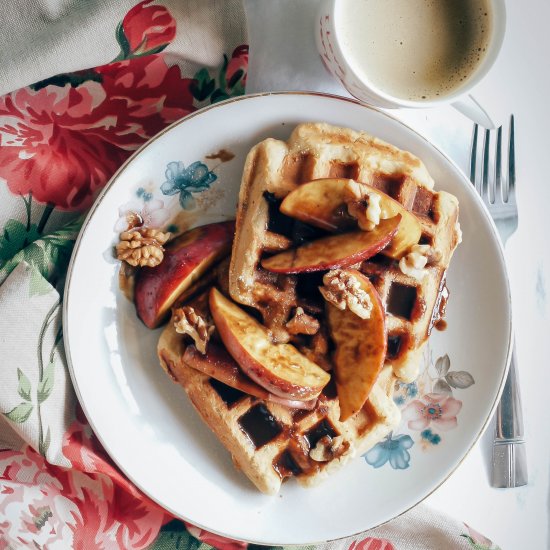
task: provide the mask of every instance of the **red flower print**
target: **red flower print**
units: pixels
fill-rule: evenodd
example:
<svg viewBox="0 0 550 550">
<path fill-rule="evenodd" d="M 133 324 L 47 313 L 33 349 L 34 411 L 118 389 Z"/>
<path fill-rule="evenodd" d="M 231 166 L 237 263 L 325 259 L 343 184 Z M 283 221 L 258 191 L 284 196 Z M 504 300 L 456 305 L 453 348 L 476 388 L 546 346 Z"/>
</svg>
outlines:
<svg viewBox="0 0 550 550">
<path fill-rule="evenodd" d="M 419 400 L 415 400 L 411 402 L 403 409 L 402 414 L 403 419 L 408 420 L 408 428 L 414 430 L 422 430 L 432 425 L 442 431 L 447 431 L 457 427 L 457 419 L 456 415 L 460 412 L 462 406 L 462 402 L 448 395 L 442 394 L 431 393 L 425 395 Z"/>
<path fill-rule="evenodd" d="M 183 78 L 177 65 L 168 68 L 161 55 L 152 55 L 106 65 L 95 70 L 96 80 L 88 80 L 76 87 L 49 85 L 36 91 L 30 88 L 23 88 L 0 98 L 0 179 L 5 180 L 12 194 L 31 194 L 39 202 L 48 203 L 65 210 L 84 210 L 89 206 L 97 193 L 126 158 L 136 149 L 166 126 L 194 110 L 189 85 L 192 80 Z"/>
<path fill-rule="evenodd" d="M 168 10 L 163 6 L 157 5 L 149 6 L 152 0 L 146 0 L 141 2 L 134 7 L 127 13 L 122 22 L 122 29 L 128 43 L 129 51 L 125 56 L 131 55 L 135 56 L 150 53 L 157 53 L 165 47 L 174 39 L 176 32 L 176 22 Z"/>
<path fill-rule="evenodd" d="M 214 534 L 186 522 L 184 522 L 186 527 L 190 534 L 202 542 L 210 545 L 217 550 L 243 550 L 247 548 L 248 544 L 243 542 L 236 541 L 222 537 L 222 536 Z"/>
<path fill-rule="evenodd" d="M 392 543 L 387 540 L 383 539 L 373 538 L 369 537 L 358 541 L 353 541 L 350 546 L 348 550 L 396 550 Z"/>
<path fill-rule="evenodd" d="M 235 83 L 241 78 L 242 85 L 246 86 L 246 81 L 249 52 L 249 45 L 241 45 L 234 50 L 228 64 L 226 71 L 226 80 L 228 84 L 228 87 L 232 88 Z"/>
<path fill-rule="evenodd" d="M 156 538 L 163 521 L 164 515 L 160 509 L 148 507 L 146 503 L 132 497 L 120 489 L 115 487 L 104 486 L 101 495 L 96 494 L 93 489 L 83 485 L 80 489 L 80 495 L 74 502 L 78 508 L 72 512 L 72 519 L 69 523 L 69 527 L 73 533 L 73 543 L 71 547 L 77 550 L 87 550 L 91 548 L 122 548 L 126 550 L 141 550 L 149 547 Z"/>
<path fill-rule="evenodd" d="M 66 522 L 70 510 L 74 508 L 73 502 L 61 494 L 64 485 L 55 475 L 57 468 L 47 464 L 42 456 L 28 446 L 21 451 L 1 451 L 0 456 L 0 517 L 4 520 L 0 524 L 0 548 L 7 548 L 54 547 L 55 543 L 63 541 L 70 532 Z"/>
</svg>

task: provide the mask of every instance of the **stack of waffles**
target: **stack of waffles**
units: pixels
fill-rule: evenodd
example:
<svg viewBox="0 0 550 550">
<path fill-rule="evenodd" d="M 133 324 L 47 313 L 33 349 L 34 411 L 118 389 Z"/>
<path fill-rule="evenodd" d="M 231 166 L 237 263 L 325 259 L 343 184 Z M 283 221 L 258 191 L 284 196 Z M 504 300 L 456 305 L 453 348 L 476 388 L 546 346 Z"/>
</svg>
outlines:
<svg viewBox="0 0 550 550">
<path fill-rule="evenodd" d="M 384 311 L 387 340 L 382 367 L 365 403 L 351 415 L 342 416 L 337 389 L 332 378 L 314 404 L 305 409 L 275 402 L 258 394 L 254 396 L 223 383 L 208 374 L 208 369 L 196 370 L 183 359 L 194 341 L 177 333 L 171 321 L 159 340 L 158 351 L 162 366 L 176 382 L 183 386 L 197 411 L 231 454 L 234 462 L 263 493 L 276 494 L 285 479 L 294 477 L 305 487 L 314 484 L 352 458 L 365 452 L 399 424 L 400 414 L 393 401 L 393 390 L 396 380 L 410 382 L 417 376 L 423 348 L 434 326 L 441 322 L 446 302 L 445 276 L 454 250 L 459 242 L 458 203 L 455 197 L 443 191 L 433 191 L 434 183 L 425 166 L 417 157 L 365 133 L 318 123 L 305 123 L 296 127 L 287 142 L 271 139 L 264 140 L 250 150 L 244 167 L 236 219 L 236 230 L 230 260 L 218 266 L 214 283 L 221 292 L 260 322 L 275 345 L 292 345 L 311 361 L 330 373 L 333 369 L 334 347 L 326 321 L 323 297 L 318 290 L 327 272 L 281 273 L 261 267 L 265 259 L 325 236 L 326 232 L 281 213 L 281 203 L 289 194 L 307 183 L 326 179 L 365 184 L 395 200 L 416 219 L 419 232 L 415 242 L 430 252 L 419 267 L 406 250 L 392 256 L 382 252 L 350 266 L 370 280 L 378 294 Z M 292 330 L 298 311 L 318 323 L 315 332 Z M 204 293 L 190 302 L 208 321 L 212 318 Z M 211 341 L 217 346 L 220 340 L 215 330 Z"/>
</svg>

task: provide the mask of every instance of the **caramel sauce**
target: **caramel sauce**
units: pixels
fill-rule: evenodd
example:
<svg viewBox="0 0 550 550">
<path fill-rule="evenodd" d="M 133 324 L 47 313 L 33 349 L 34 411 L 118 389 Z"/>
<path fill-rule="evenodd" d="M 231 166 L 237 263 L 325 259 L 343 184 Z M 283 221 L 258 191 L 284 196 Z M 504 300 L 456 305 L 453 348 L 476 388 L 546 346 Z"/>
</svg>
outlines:
<svg viewBox="0 0 550 550">
<path fill-rule="evenodd" d="M 325 436 L 329 436 L 331 439 L 339 434 L 338 433 L 335 428 L 327 418 L 324 418 L 304 434 L 309 444 L 310 448 L 314 448 L 317 444 L 319 440 Z"/>
<path fill-rule="evenodd" d="M 402 343 L 402 335 L 396 334 L 398 335 L 389 335 L 387 339 L 387 358 L 392 359 L 398 356 L 401 349 Z"/>
<path fill-rule="evenodd" d="M 301 474 L 302 470 L 296 462 L 289 451 L 286 450 L 280 453 L 273 463 L 273 467 L 278 474 L 282 479 L 293 476 L 297 476 Z"/>
<path fill-rule="evenodd" d="M 446 282 L 446 276 L 444 275 L 441 280 L 440 286 L 438 290 L 438 295 L 436 301 L 428 327 L 426 337 L 429 337 L 434 326 L 438 330 L 445 330 L 447 324 L 444 318 L 446 313 L 446 309 L 449 296 L 449 291 Z"/>
<path fill-rule="evenodd" d="M 401 283 L 394 282 L 391 286 L 388 294 L 387 305 L 387 311 L 393 315 L 411 320 L 417 299 L 417 291 L 416 287 L 401 284 Z"/>
<path fill-rule="evenodd" d="M 206 159 L 218 159 L 223 163 L 230 161 L 235 157 L 235 154 L 225 149 L 222 149 L 217 152 L 205 156 Z"/>
<path fill-rule="evenodd" d="M 241 391 L 237 389 L 227 385 L 213 378 L 210 378 L 209 383 L 219 396 L 226 404 L 229 409 L 233 407 L 237 403 L 248 396 L 248 395 Z"/>
<path fill-rule="evenodd" d="M 240 417 L 238 421 L 242 431 L 246 434 L 255 447 L 259 448 L 277 437 L 283 431 L 283 427 L 271 413 L 264 403 L 259 403 L 253 407 L 246 413 Z"/>
</svg>

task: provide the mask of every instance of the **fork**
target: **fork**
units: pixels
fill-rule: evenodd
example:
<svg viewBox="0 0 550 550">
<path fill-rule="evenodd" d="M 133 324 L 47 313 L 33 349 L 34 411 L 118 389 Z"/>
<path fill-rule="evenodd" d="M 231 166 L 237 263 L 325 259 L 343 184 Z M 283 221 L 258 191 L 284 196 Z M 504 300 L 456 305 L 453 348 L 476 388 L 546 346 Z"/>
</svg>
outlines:
<svg viewBox="0 0 550 550">
<path fill-rule="evenodd" d="M 507 176 L 503 178 L 502 169 L 503 160 L 502 147 L 502 125 L 496 131 L 496 144 L 494 152 L 494 161 L 493 178 L 490 177 L 490 156 L 491 130 L 485 129 L 483 138 L 481 171 L 478 178 L 476 167 L 479 125 L 474 124 L 470 158 L 470 179 L 493 219 L 500 235 L 503 247 L 518 225 L 518 214 L 515 189 L 515 165 L 514 116 L 511 114 L 509 126 Z M 528 479 L 521 403 L 516 366 L 515 341 L 513 343 L 511 361 L 508 375 L 496 413 L 496 424 L 492 456 L 492 486 L 502 488 L 519 487 L 527 484 Z"/>
</svg>

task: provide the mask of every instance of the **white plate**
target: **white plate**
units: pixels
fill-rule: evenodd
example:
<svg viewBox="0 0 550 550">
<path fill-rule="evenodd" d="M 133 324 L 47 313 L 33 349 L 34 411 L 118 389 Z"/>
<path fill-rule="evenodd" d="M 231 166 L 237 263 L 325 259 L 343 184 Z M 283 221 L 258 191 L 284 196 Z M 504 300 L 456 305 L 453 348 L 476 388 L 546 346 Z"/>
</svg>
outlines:
<svg viewBox="0 0 550 550">
<path fill-rule="evenodd" d="M 511 326 L 510 296 L 504 261 L 495 228 L 470 184 L 456 166 L 426 140 L 389 115 L 342 98 L 306 93 L 278 93 L 243 97 L 212 106 L 179 121 L 150 141 L 127 161 L 108 184 L 90 212 L 77 243 L 68 276 L 64 312 L 65 345 L 73 382 L 85 413 L 107 452 L 135 484 L 170 512 L 201 527 L 229 537 L 265 544 L 303 544 L 331 540 L 357 533 L 387 521 L 415 505 L 442 483 L 464 458 L 485 427 L 501 390 L 509 357 Z M 207 191 L 194 194 L 195 204 L 179 219 L 196 226 L 233 217 L 244 159 L 251 146 L 266 137 L 286 138 L 299 121 L 321 121 L 366 131 L 416 154 L 425 162 L 439 189 L 447 190 L 459 198 L 463 240 L 454 257 L 447 279 L 450 292 L 446 332 L 433 332 L 428 366 L 418 384 L 398 388 L 397 397 L 405 405 L 429 392 L 451 390 L 454 396 L 443 405 L 443 423 L 405 422 L 389 441 L 342 469 L 318 487 L 306 490 L 293 482 L 285 484 L 279 497 L 269 497 L 258 493 L 244 476 L 235 470 L 227 452 L 198 417 L 182 389 L 170 381 L 160 367 L 155 353 L 159 331 L 149 331 L 136 317 L 133 307 L 118 290 L 118 263 L 112 259 L 112 247 L 119 237 L 115 229 L 120 207 L 131 200 L 158 207 L 160 199 L 171 216 L 181 211 L 177 195 L 163 195 L 161 188 L 169 163 L 179 161 L 184 165 L 171 165 L 181 190 L 194 191 L 182 170 L 200 160 L 217 176 Z M 236 155 L 227 163 L 205 157 L 224 149 Z M 447 362 L 436 358 L 449 356 L 450 370 Z"/>
</svg>

